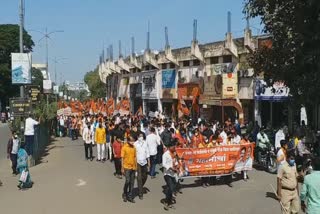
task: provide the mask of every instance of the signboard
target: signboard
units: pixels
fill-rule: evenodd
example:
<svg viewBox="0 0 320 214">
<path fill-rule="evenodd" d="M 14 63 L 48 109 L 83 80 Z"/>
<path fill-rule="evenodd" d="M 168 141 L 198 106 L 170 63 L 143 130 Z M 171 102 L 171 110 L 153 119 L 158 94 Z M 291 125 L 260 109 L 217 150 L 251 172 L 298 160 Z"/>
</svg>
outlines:
<svg viewBox="0 0 320 214">
<path fill-rule="evenodd" d="M 32 102 L 34 103 L 38 101 L 39 101 L 41 90 L 40 86 L 36 85 L 31 85 L 27 87 L 26 88 L 27 93 L 28 91 L 28 95 Z"/>
<path fill-rule="evenodd" d="M 32 63 L 31 54 L 29 53 L 11 53 L 12 73 L 12 84 L 31 84 L 31 71 Z"/>
<path fill-rule="evenodd" d="M 59 94 L 59 86 L 53 86 L 54 95 L 55 94 Z"/>
<path fill-rule="evenodd" d="M 223 79 L 222 80 L 223 84 L 223 88 L 222 93 L 224 99 L 233 99 L 237 97 L 238 93 L 238 77 L 237 72 L 232 73 L 224 74 L 222 75 Z"/>
<path fill-rule="evenodd" d="M 176 71 L 173 69 L 169 69 L 171 70 L 163 70 L 162 73 L 162 98 L 169 99 L 175 99 L 177 98 L 176 81 Z"/>
<path fill-rule="evenodd" d="M 145 72 L 147 73 L 142 76 L 142 98 L 145 99 L 156 99 L 157 97 L 156 80 L 156 72 Z"/>
<path fill-rule="evenodd" d="M 59 97 L 63 97 L 63 95 L 64 97 L 63 92 L 59 92 Z"/>
<path fill-rule="evenodd" d="M 235 172 L 240 172 L 244 170 L 252 170 L 253 159 L 254 159 L 253 153 L 254 145 L 252 144 L 242 144 L 240 145 L 225 145 L 215 146 L 211 148 L 192 149 L 186 148 L 177 148 L 176 152 L 179 159 L 179 164 L 180 168 L 179 172 L 179 176 L 184 177 L 189 177 L 214 176 L 218 176 L 231 174 Z"/>
<path fill-rule="evenodd" d="M 52 93 L 52 81 L 50 80 L 43 80 L 43 93 L 47 94 Z"/>
<path fill-rule="evenodd" d="M 255 99 L 258 100 L 280 101 L 283 101 L 288 99 L 290 90 L 284 83 L 285 82 L 280 81 L 274 82 L 272 85 L 268 84 L 263 80 L 256 80 L 255 95 Z"/>
<path fill-rule="evenodd" d="M 15 98 L 10 100 L 10 109 L 12 116 L 28 116 L 31 112 L 32 108 L 32 104 L 30 99 L 19 98 Z"/>
</svg>

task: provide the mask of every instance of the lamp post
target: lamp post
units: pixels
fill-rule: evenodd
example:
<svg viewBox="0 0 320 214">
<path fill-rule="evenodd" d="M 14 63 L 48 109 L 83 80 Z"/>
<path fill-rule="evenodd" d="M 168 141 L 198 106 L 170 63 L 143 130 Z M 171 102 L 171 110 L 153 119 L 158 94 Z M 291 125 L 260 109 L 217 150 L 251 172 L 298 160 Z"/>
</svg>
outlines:
<svg viewBox="0 0 320 214">
<path fill-rule="evenodd" d="M 37 32 L 43 35 L 43 37 L 38 41 L 40 42 L 44 39 L 45 39 L 46 45 L 46 65 L 47 79 L 49 79 L 48 65 L 49 61 L 48 63 L 49 59 L 48 61 L 49 56 L 48 43 L 48 39 L 51 39 L 50 36 L 51 35 L 55 33 L 64 32 L 63 30 L 57 30 L 49 32 L 48 31 L 46 27 L 45 32 L 40 31 L 36 30 L 29 30 L 32 31 Z"/>
<path fill-rule="evenodd" d="M 55 65 L 54 68 L 54 76 L 55 74 L 54 79 L 55 77 L 54 81 L 55 79 L 55 84 L 58 85 L 57 82 L 57 70 L 56 72 L 57 63 L 58 63 L 63 60 L 67 60 L 67 58 L 58 58 L 54 57 L 56 58 L 52 59 Z"/>
</svg>

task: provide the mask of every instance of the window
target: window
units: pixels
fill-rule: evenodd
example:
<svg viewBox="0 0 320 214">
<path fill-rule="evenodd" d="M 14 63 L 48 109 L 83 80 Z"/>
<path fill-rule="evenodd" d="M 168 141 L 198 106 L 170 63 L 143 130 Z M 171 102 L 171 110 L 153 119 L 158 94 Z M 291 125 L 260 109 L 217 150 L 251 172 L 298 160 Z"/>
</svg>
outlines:
<svg viewBox="0 0 320 214">
<path fill-rule="evenodd" d="M 232 55 L 227 55 L 223 56 L 223 63 L 231 63 L 232 61 Z"/>
<path fill-rule="evenodd" d="M 211 57 L 210 60 L 210 64 L 218 64 L 219 62 L 219 57 Z"/>
<path fill-rule="evenodd" d="M 188 61 L 183 61 L 183 67 L 187 67 L 190 66 L 190 61 L 186 60 Z"/>
<path fill-rule="evenodd" d="M 167 64 L 161 64 L 161 69 L 167 69 Z"/>
<path fill-rule="evenodd" d="M 175 68 L 175 64 L 174 63 L 170 63 L 169 65 L 170 69 L 171 69 Z"/>
<path fill-rule="evenodd" d="M 200 61 L 196 59 L 197 60 L 193 60 L 193 66 L 199 66 L 200 65 Z"/>
</svg>

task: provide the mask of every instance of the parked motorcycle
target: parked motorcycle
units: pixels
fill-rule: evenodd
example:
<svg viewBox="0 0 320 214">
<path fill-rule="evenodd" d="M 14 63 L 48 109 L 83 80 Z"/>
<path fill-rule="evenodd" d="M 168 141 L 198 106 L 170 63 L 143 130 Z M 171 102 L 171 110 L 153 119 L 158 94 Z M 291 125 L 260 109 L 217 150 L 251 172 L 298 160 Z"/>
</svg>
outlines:
<svg viewBox="0 0 320 214">
<path fill-rule="evenodd" d="M 277 172 L 277 160 L 275 152 L 274 152 L 275 150 L 274 145 L 273 147 L 270 143 L 265 145 L 267 145 L 267 147 L 263 149 L 259 148 L 256 147 L 256 158 L 255 160 L 256 164 L 261 166 L 264 167 L 267 172 L 274 174 Z"/>
</svg>

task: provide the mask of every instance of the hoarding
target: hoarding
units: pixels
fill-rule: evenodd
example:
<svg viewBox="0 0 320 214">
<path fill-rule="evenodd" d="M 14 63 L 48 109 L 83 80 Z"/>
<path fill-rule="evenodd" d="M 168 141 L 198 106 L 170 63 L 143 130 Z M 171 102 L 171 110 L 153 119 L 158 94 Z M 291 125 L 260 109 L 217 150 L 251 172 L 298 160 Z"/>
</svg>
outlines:
<svg viewBox="0 0 320 214">
<path fill-rule="evenodd" d="M 31 73 L 32 63 L 31 54 L 29 53 L 11 53 L 12 73 L 12 84 L 31 84 Z"/>
</svg>

